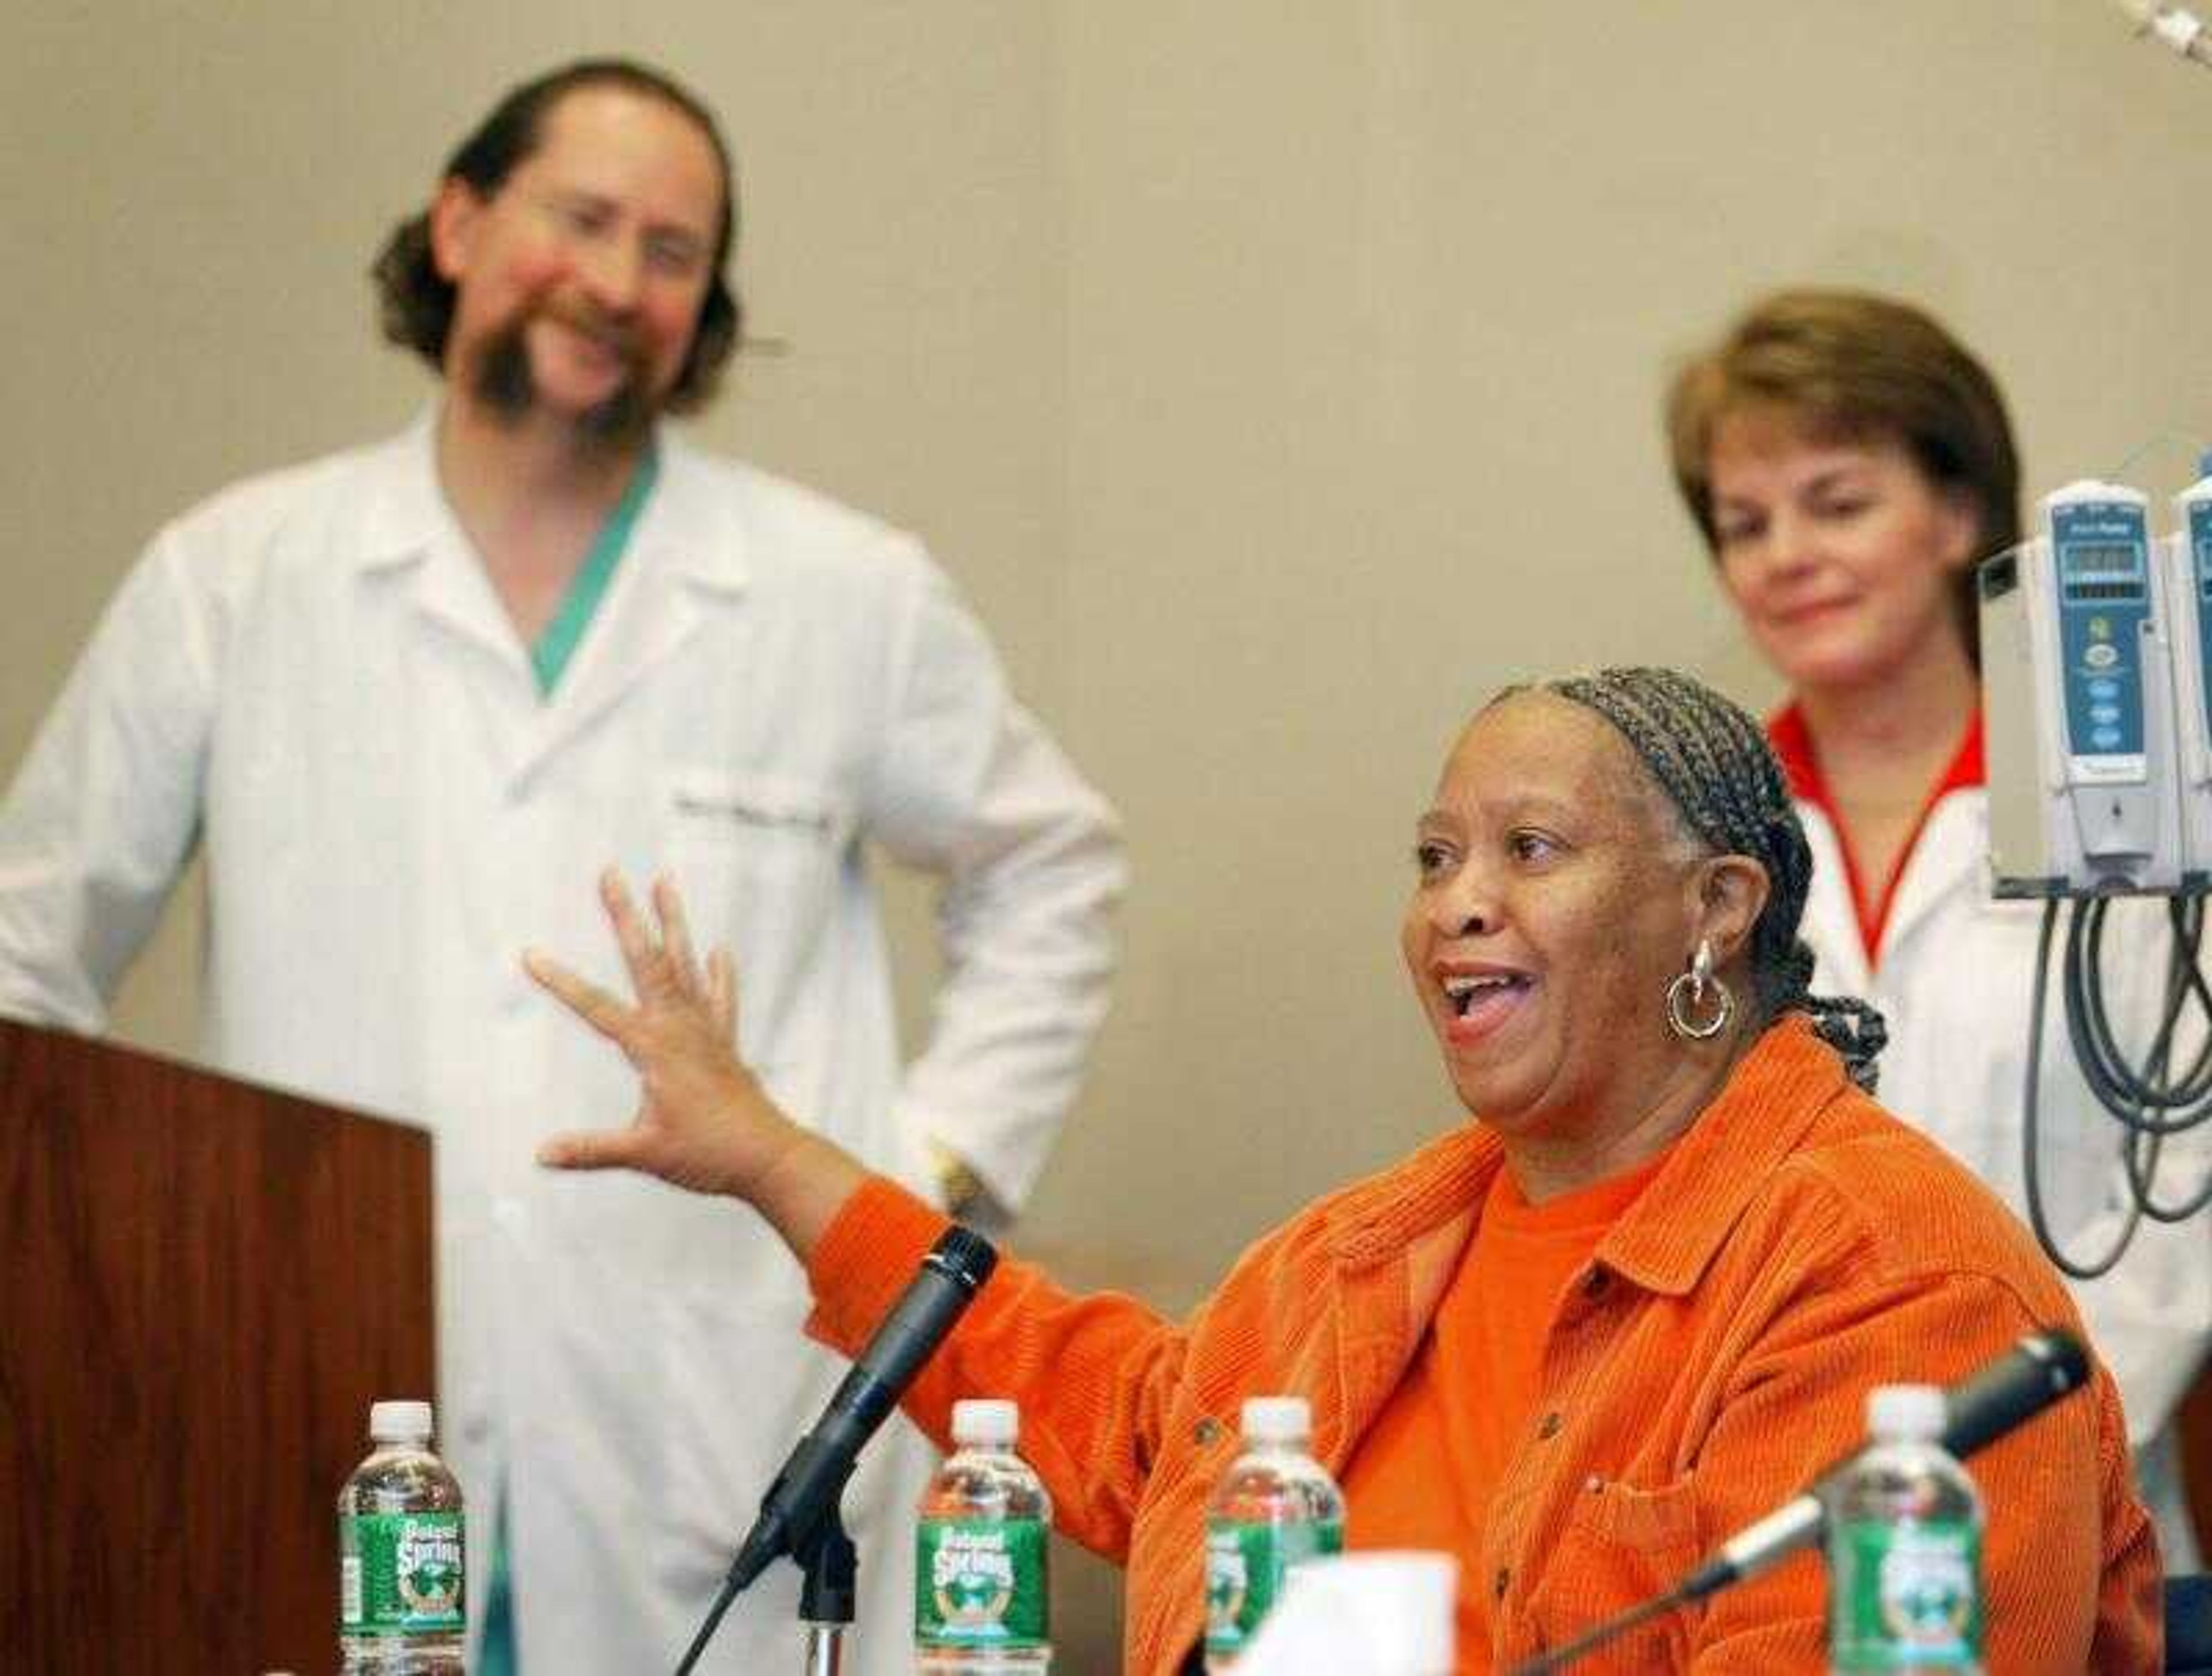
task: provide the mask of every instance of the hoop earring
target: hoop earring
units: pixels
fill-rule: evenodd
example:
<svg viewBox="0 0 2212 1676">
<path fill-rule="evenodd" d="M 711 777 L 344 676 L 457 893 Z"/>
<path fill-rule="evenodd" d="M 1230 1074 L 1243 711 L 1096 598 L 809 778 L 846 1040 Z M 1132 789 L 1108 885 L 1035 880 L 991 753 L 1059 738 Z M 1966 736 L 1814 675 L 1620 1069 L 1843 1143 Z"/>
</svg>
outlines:
<svg viewBox="0 0 2212 1676">
<path fill-rule="evenodd" d="M 1732 1019 L 1735 1004 L 1732 991 L 1714 973 L 1711 940 L 1701 939 L 1689 969 L 1677 976 L 1669 985 L 1665 997 L 1668 1025 L 1679 1038 L 1686 1040 L 1708 1040 L 1723 1030 Z M 1692 1010 L 1705 1006 L 1709 990 L 1714 997 L 1711 1018 L 1694 1020 Z"/>
</svg>

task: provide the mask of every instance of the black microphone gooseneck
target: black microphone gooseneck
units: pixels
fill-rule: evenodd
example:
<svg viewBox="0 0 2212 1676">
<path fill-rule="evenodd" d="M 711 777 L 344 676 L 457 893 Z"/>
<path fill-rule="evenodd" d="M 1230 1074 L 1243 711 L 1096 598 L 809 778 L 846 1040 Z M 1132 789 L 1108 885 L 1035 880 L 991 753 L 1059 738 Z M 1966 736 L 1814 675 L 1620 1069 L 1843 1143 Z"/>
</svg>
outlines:
<svg viewBox="0 0 2212 1676">
<path fill-rule="evenodd" d="M 1825 1523 L 1824 1495 L 1832 1490 L 1856 1463 L 1862 1450 L 1833 1465 L 1790 1502 L 1740 1531 L 1670 1589 L 1601 1623 L 1572 1642 L 1516 1667 L 1510 1676 L 1548 1676 L 1634 1626 L 1677 1607 L 1694 1603 L 1768 1569 L 1788 1555 L 1820 1540 Z M 2052 1330 L 2025 1337 L 2011 1350 L 1946 1393 L 1946 1420 L 1940 1441 L 1947 1452 L 1962 1460 L 2087 1382 L 2090 1373 L 2081 1341 L 2066 1331 Z"/>
<path fill-rule="evenodd" d="M 810 1593 L 817 1568 L 836 1574 L 828 1592 L 842 1601 L 847 1621 L 853 1589 L 851 1546 L 838 1521 L 838 1502 L 862 1448 L 994 1270 L 998 1255 L 988 1240 L 963 1226 L 947 1230 L 923 1259 L 918 1273 L 887 1313 L 812 1427 L 794 1448 L 768 1491 L 712 1607 L 678 1668 L 677 1676 L 690 1673 L 733 1600 L 778 1557 L 788 1555 L 810 1569 Z"/>
</svg>

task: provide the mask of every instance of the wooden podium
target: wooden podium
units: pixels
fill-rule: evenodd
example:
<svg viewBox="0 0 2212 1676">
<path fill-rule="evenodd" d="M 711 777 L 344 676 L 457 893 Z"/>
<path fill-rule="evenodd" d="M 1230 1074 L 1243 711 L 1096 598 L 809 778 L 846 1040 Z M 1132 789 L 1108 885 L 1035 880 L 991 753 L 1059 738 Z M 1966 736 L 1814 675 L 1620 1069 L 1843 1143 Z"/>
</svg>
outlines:
<svg viewBox="0 0 2212 1676">
<path fill-rule="evenodd" d="M 422 1130 L 338 1111 L 99 1042 L 0 1021 L 0 1671 L 46 1676 L 161 1671 L 321 1676 L 337 1668 L 335 1496 L 367 1446 L 368 1405 L 377 1397 L 432 1397 L 434 1356 L 430 1141 Z"/>
</svg>

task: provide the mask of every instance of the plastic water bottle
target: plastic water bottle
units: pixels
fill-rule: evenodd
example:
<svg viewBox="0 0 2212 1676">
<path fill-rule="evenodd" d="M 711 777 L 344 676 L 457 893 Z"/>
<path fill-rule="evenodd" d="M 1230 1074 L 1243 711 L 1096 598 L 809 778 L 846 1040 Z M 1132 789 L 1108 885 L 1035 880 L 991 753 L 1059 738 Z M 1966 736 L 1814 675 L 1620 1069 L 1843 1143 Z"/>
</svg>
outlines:
<svg viewBox="0 0 2212 1676">
<path fill-rule="evenodd" d="M 462 1494 L 456 1478 L 432 1451 L 433 1410 L 428 1402 L 386 1400 L 374 1403 L 369 1418 L 373 1450 L 345 1483 L 337 1500 L 340 1557 L 340 1645 L 344 1676 L 459 1676 L 464 1670 L 465 1575 Z"/>
<path fill-rule="evenodd" d="M 1289 1569 L 1307 1559 L 1342 1551 L 1345 1506 L 1342 1493 L 1326 1471 L 1309 1453 L 1310 1412 L 1305 1399 L 1291 1397 L 1257 1397 L 1246 1399 L 1242 1414 L 1243 1451 L 1229 1468 L 1210 1501 L 1207 1515 L 1206 1667 L 1209 1673 L 1228 1670 L 1282 1592 Z"/>
<path fill-rule="evenodd" d="M 999 1676 L 1002 1673 L 1043 1673 L 1050 1668 L 1047 1542 L 1052 1514 L 1049 1497 L 1035 1472 L 1016 1453 L 1019 1411 L 1012 1401 L 975 1399 L 955 1403 L 951 1426 L 956 1451 L 933 1477 L 919 1508 L 915 1626 L 919 1676 Z"/>
<path fill-rule="evenodd" d="M 1946 1417 L 1944 1393 L 1933 1385 L 1878 1387 L 1869 1399 L 1869 1429 L 1874 1441 L 1833 1496 L 1829 1509 L 1830 1668 L 1832 1673 L 1881 1672 L 1894 1676 L 1983 1673 L 1983 1609 L 1980 1569 L 1983 1508 L 1970 1478 L 1939 1443 Z"/>
</svg>

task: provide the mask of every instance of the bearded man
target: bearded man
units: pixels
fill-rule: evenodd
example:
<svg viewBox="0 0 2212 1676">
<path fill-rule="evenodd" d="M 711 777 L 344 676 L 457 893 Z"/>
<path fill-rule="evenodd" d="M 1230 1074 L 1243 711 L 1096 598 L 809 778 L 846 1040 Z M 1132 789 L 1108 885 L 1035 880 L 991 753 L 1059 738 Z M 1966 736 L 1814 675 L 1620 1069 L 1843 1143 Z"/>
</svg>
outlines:
<svg viewBox="0 0 2212 1676">
<path fill-rule="evenodd" d="M 775 1469 L 832 1389 L 842 1364 L 793 1345 L 806 1295 L 769 1238 L 657 1183 L 582 1191 L 533 1167 L 538 1143 L 624 1098 L 629 1067 L 566 1028 L 517 965 L 525 942 L 591 929 L 588 881 L 611 866 L 665 875 L 690 901 L 702 943 L 728 947 L 744 973 L 740 1048 L 783 1101 L 846 1147 L 951 1203 L 1011 1212 L 1038 1174 L 1104 1010 L 1123 862 L 1112 814 L 1012 697 L 988 640 L 915 540 L 805 490 L 686 447 L 660 421 L 704 401 L 740 336 L 726 272 L 737 216 L 728 155 L 708 110 L 664 75 L 624 61 L 584 61 L 514 88 L 453 155 L 428 210 L 400 226 L 376 265 L 386 332 L 440 371 L 441 397 L 404 436 L 233 486 L 163 530 L 120 590 L 0 808 L 0 1011 L 91 1032 L 196 848 L 209 865 L 202 1051 L 234 1073 L 429 1124 L 437 1136 L 442 1441 L 471 1496 L 476 1668 L 556 1676 L 668 1667 L 688 1640 Z M 931 1458 L 897 1421 L 866 1458 L 845 1504 L 863 1551 L 860 1672 L 904 1670 L 910 1512 Z M 943 979 L 931 1040 L 902 1068 L 868 847 L 941 875 Z M 760 1673 L 796 1661 L 795 1576 L 783 1567 L 725 1624 L 705 1668 Z"/>
</svg>

